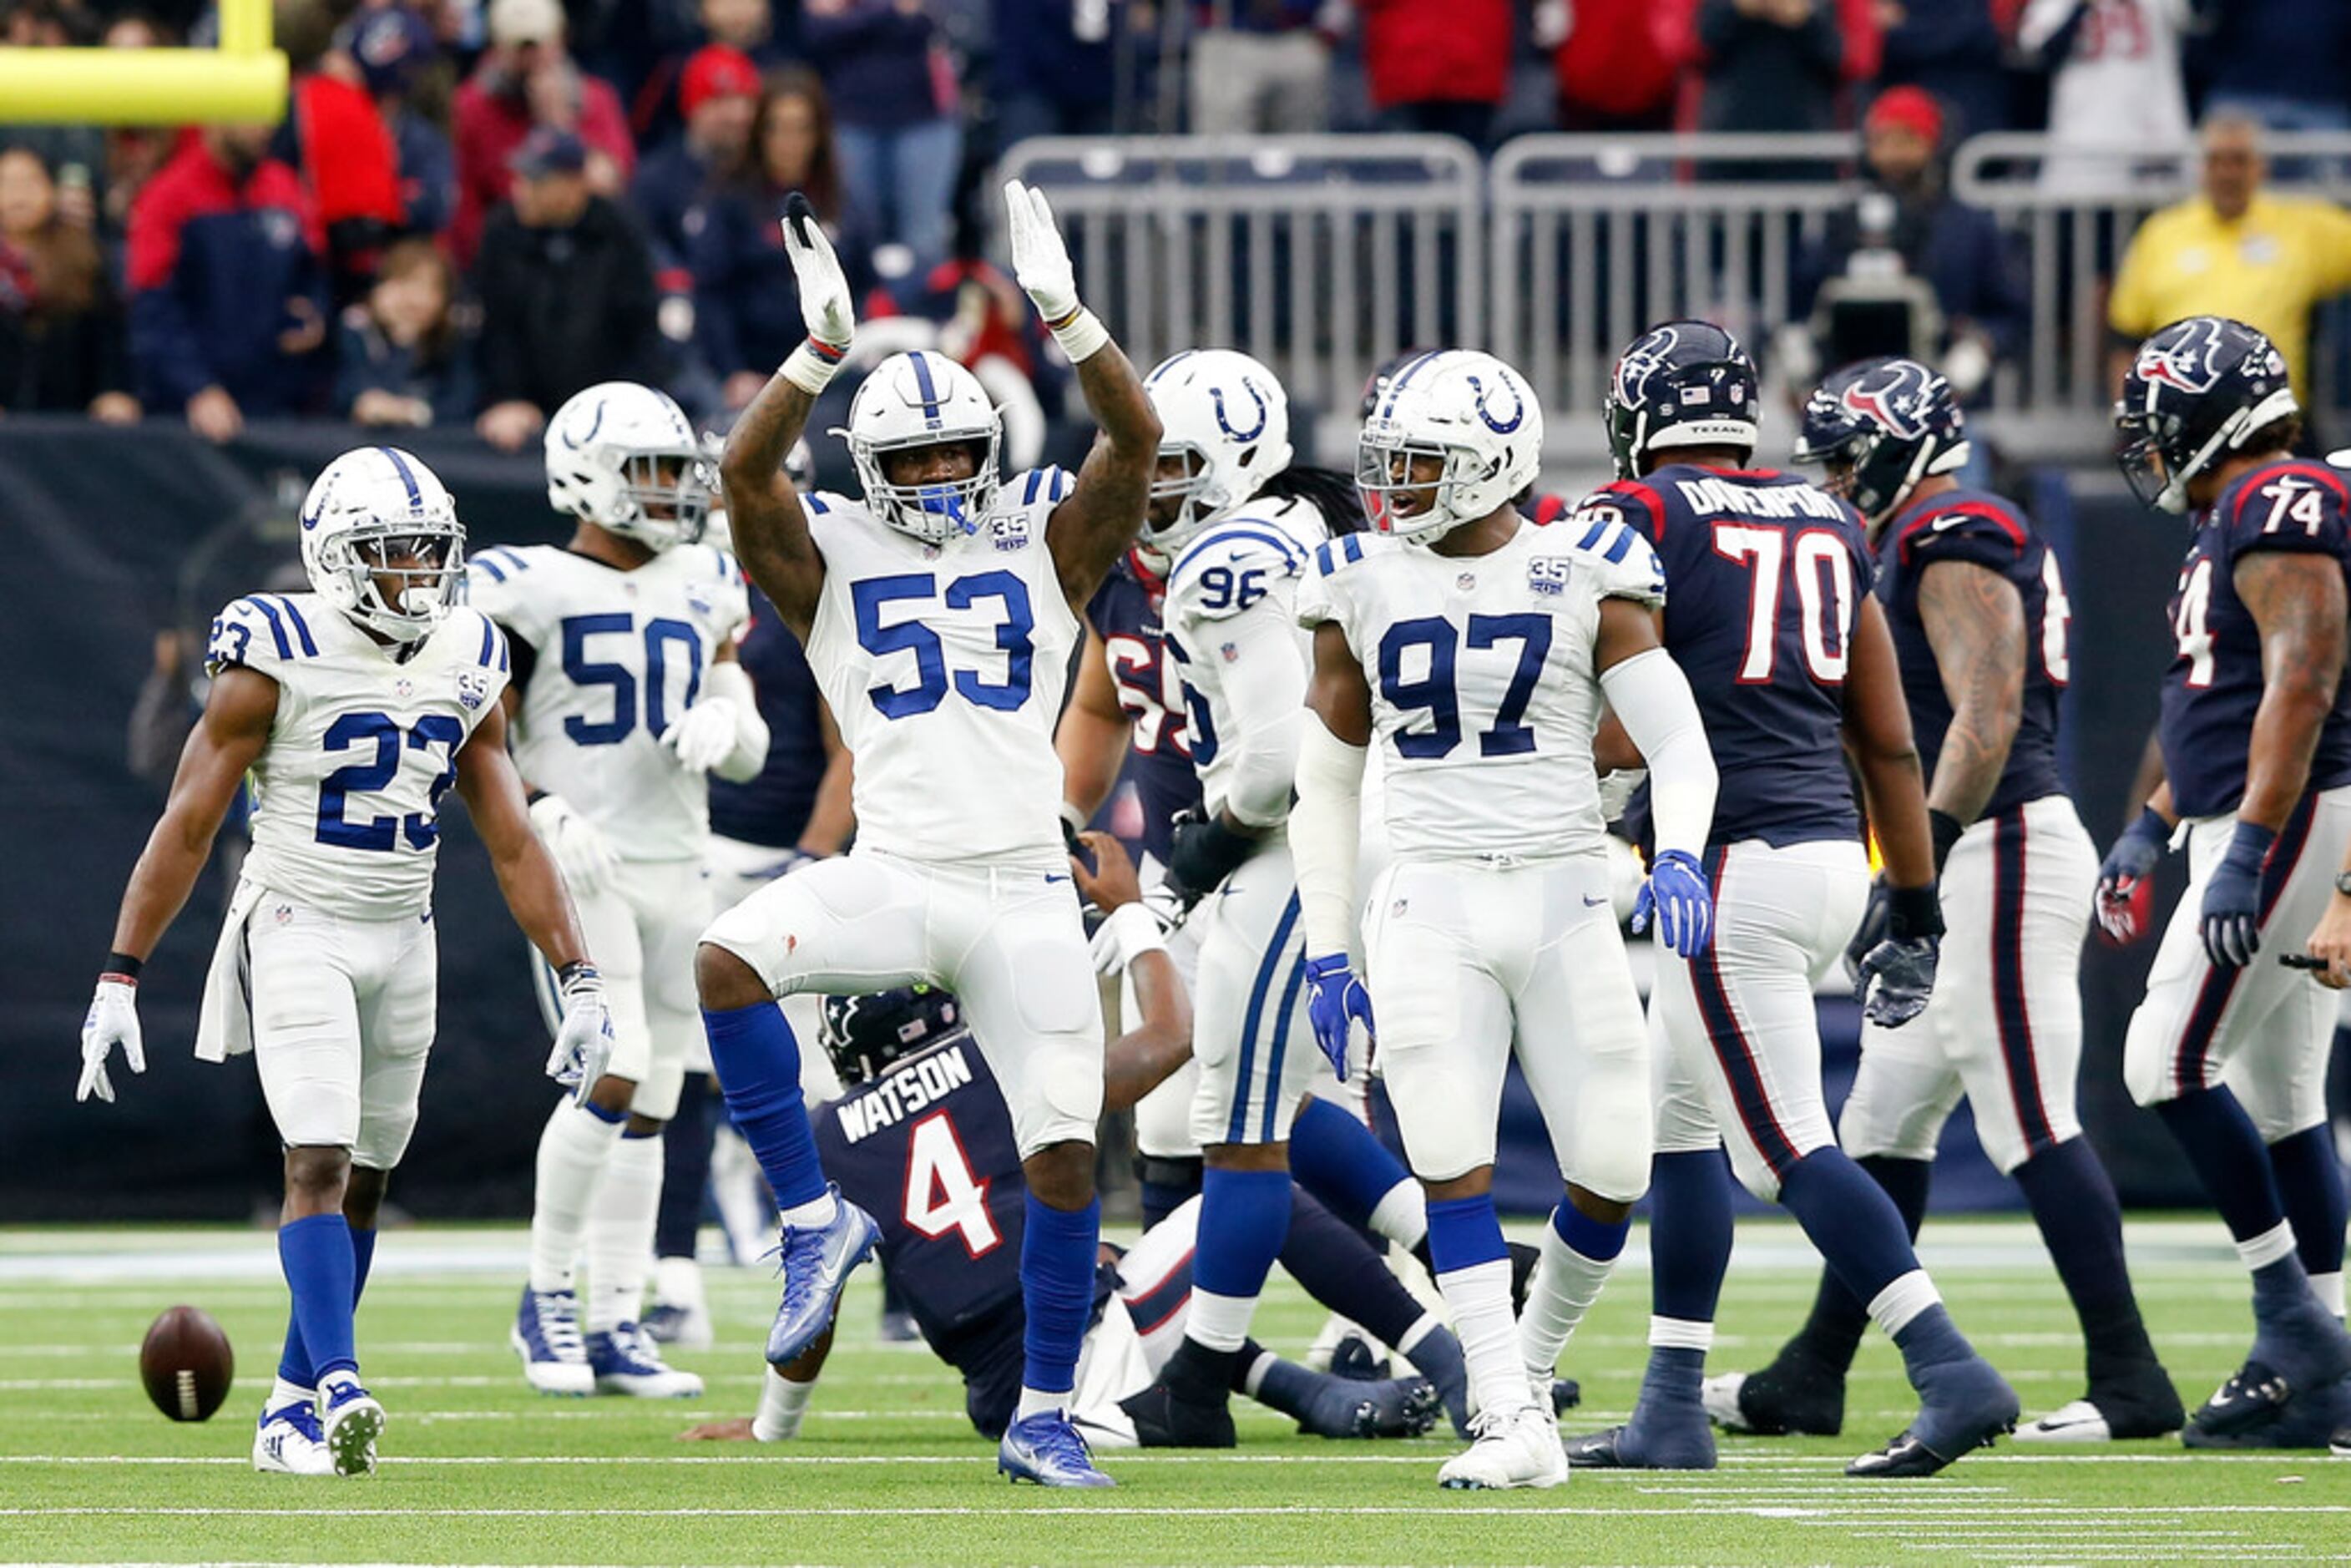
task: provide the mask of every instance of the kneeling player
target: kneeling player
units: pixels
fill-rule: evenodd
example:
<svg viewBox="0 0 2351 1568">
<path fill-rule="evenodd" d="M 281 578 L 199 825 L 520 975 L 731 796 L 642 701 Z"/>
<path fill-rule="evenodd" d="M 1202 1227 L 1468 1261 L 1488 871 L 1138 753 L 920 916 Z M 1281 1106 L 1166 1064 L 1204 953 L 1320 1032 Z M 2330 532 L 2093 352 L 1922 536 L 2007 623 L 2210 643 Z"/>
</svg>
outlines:
<svg viewBox="0 0 2351 1568">
<path fill-rule="evenodd" d="M 370 446 L 339 457 L 314 484 L 301 511 L 303 562 L 314 592 L 240 598 L 214 619 L 206 663 L 214 679 L 159 823 L 132 874 L 83 1032 L 79 1097 L 113 1098 L 106 1061 L 119 1042 L 134 1072 L 144 1067 L 134 998 L 138 973 L 203 871 L 222 819 L 249 770 L 257 784 L 251 843 L 214 957 L 199 1026 L 198 1055 L 214 1060 L 251 1050 L 285 1151 L 286 1193 L 277 1243 L 294 1305 L 277 1378 L 258 1422 L 253 1462 L 269 1472 L 361 1474 L 372 1469 L 385 1412 L 358 1380 L 352 1316 L 373 1253 L 377 1209 L 412 1131 L 435 1019 L 436 952 L 431 904 L 439 803 L 453 786 L 465 800 L 517 921 L 559 977 L 564 1009 L 549 1071 L 569 1084 L 597 1080 L 613 1043 L 604 997 L 553 862 L 532 831 L 498 700 L 511 664 L 506 639 L 482 614 L 455 603 L 465 539 L 449 495 L 423 463 L 399 450 Z"/>
</svg>

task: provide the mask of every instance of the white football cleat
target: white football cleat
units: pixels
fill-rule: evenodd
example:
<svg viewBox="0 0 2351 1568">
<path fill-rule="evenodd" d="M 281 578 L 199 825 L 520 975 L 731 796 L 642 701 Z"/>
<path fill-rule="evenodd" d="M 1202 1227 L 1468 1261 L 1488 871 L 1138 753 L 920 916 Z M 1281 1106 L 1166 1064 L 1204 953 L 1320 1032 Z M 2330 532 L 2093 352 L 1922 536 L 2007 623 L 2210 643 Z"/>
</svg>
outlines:
<svg viewBox="0 0 2351 1568">
<path fill-rule="evenodd" d="M 333 1458 L 328 1448 L 310 1396 L 273 1408 L 265 1407 L 257 1421 L 252 1460 L 256 1472 L 326 1476 L 336 1471 Z"/>
<path fill-rule="evenodd" d="M 541 1394 L 585 1397 L 596 1392 L 596 1377 L 589 1364 L 578 1325 L 576 1297 L 572 1291 L 535 1291 L 526 1285 L 510 1334 L 510 1344 L 521 1357 L 528 1384 Z"/>
<path fill-rule="evenodd" d="M 376 1444 L 386 1424 L 386 1412 L 351 1374 L 337 1374 L 321 1385 L 322 1437 L 335 1474 L 355 1476 L 372 1473 L 377 1462 Z"/>
<path fill-rule="evenodd" d="M 609 1332 L 591 1333 L 586 1336 L 586 1349 L 597 1392 L 644 1398 L 695 1398 L 704 1395 L 704 1382 L 698 1375 L 669 1367 L 635 1322 L 623 1322 Z"/>
<path fill-rule="evenodd" d="M 1475 1440 L 1470 1448 L 1446 1463 L 1439 1472 L 1439 1486 L 1450 1490 L 1485 1490 L 1546 1489 L 1566 1482 L 1571 1472 L 1559 1437 L 1556 1418 L 1537 1405 L 1494 1411 L 1481 1411 L 1470 1423 Z"/>
<path fill-rule="evenodd" d="M 2012 1436 L 2017 1442 L 2064 1443 L 2102 1443 L 2111 1440 L 2113 1433 L 2106 1416 L 2088 1399 L 2078 1399 L 2018 1427 Z"/>
<path fill-rule="evenodd" d="M 1753 1430 L 1740 1405 L 1740 1393 L 1748 1375 L 1742 1372 L 1733 1372 L 1707 1377 L 1701 1385 L 1701 1402 L 1708 1417 L 1726 1431 L 1742 1433 Z"/>
</svg>

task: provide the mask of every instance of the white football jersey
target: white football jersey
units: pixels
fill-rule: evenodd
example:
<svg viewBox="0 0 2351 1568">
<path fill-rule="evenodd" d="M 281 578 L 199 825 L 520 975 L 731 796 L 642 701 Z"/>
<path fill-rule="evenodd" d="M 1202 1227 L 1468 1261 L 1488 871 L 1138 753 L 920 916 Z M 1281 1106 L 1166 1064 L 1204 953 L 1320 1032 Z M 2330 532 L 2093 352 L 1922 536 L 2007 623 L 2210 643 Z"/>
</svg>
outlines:
<svg viewBox="0 0 2351 1568">
<path fill-rule="evenodd" d="M 1322 515 L 1312 503 L 1294 499 L 1273 502 L 1213 524 L 1188 544 L 1169 573 L 1163 612 L 1166 645 L 1179 665 L 1186 696 L 1193 756 L 1208 812 L 1226 807 L 1243 737 L 1234 694 L 1237 682 L 1253 683 L 1251 711 L 1294 713 L 1302 706 L 1311 666 L 1311 633 L 1299 625 L 1294 611 L 1295 590 L 1312 553 L 1330 537 Z M 1278 642 L 1251 635 L 1263 622 L 1278 624 L 1283 634 Z"/>
<path fill-rule="evenodd" d="M 853 800 L 860 845 L 929 863 L 1009 859 L 1057 867 L 1065 863 L 1059 816 L 1063 773 L 1051 740 L 1082 628 L 1064 595 L 1046 538 L 1047 519 L 1073 483 L 1064 471 L 1050 467 L 1008 477 L 977 532 L 933 547 L 877 521 L 861 502 L 831 493 L 801 497 L 826 574 L 806 652 L 853 759 Z"/>
<path fill-rule="evenodd" d="M 748 618 L 747 587 L 732 555 L 712 545 L 677 545 L 627 572 L 557 547 L 489 548 L 468 560 L 467 599 L 530 652 L 511 743 L 522 776 L 531 787 L 556 794 L 602 829 L 622 860 L 665 861 L 702 858 L 708 837 L 707 776 L 684 767 L 658 738 L 700 695 L 717 650 L 738 638 Z"/>
<path fill-rule="evenodd" d="M 1344 535 L 1319 547 L 1297 590 L 1296 614 L 1304 626 L 1337 622 L 1364 670 L 1371 688 L 1374 747 L 1385 770 L 1385 811 L 1392 850 L 1397 859 L 1550 861 L 1601 849 L 1604 833 L 1591 748 L 1604 703 L 1594 665 L 1600 602 L 1613 596 L 1661 606 L 1667 585 L 1650 544 L 1623 523 L 1584 549 L 1566 531 L 1526 523 L 1505 547 L 1481 557 L 1454 558 L 1383 536 Z"/>
<path fill-rule="evenodd" d="M 422 643 L 388 648 L 313 593 L 250 595 L 229 603 L 213 622 L 206 659 L 209 671 L 241 665 L 270 677 L 280 688 L 269 740 L 249 778 L 255 793 L 244 879 L 327 912 L 358 919 L 388 920 L 429 911 L 439 834 L 437 807 L 456 779 L 456 754 L 510 679 L 508 643 L 488 618 L 460 605 Z"/>
</svg>

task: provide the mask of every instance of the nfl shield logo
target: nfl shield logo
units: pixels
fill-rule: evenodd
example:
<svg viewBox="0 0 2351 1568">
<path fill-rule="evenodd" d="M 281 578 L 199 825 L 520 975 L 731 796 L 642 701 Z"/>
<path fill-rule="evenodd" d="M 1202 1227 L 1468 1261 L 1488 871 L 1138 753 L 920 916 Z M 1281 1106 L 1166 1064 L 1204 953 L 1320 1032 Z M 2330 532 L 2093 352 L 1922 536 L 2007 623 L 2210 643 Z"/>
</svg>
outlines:
<svg viewBox="0 0 2351 1568">
<path fill-rule="evenodd" d="M 1477 580 L 1474 573 L 1463 572 L 1457 577 L 1457 586 L 1460 591 L 1467 591 L 1475 589 Z"/>
<path fill-rule="evenodd" d="M 1219 651 L 1224 660 L 1228 663 L 1237 662 L 1238 654 L 1237 644 L 1229 641 L 1222 644 Z"/>
<path fill-rule="evenodd" d="M 395 691 L 397 695 L 403 700 L 413 695 L 413 682 L 404 676 L 395 680 Z"/>
</svg>

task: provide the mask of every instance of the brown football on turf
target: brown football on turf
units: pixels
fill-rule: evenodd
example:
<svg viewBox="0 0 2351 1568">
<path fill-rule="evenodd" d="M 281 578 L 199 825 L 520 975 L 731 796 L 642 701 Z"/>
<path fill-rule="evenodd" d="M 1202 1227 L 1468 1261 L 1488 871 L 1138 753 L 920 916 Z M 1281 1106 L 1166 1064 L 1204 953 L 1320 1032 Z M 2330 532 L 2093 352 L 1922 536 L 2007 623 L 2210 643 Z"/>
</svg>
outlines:
<svg viewBox="0 0 2351 1568">
<path fill-rule="evenodd" d="M 171 1307 L 152 1323 L 140 1350 L 141 1375 L 148 1395 L 160 1411 L 175 1421 L 204 1421 L 215 1413 L 226 1398 L 234 1379 L 234 1355 L 229 1341 L 216 1322 L 201 1309 L 183 1305 Z"/>
</svg>

